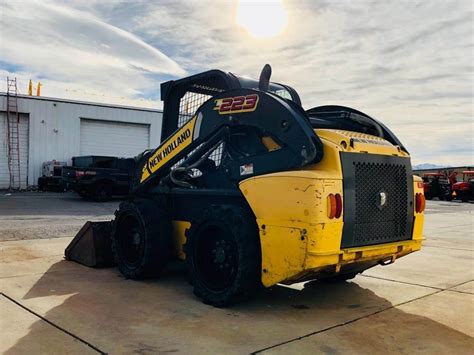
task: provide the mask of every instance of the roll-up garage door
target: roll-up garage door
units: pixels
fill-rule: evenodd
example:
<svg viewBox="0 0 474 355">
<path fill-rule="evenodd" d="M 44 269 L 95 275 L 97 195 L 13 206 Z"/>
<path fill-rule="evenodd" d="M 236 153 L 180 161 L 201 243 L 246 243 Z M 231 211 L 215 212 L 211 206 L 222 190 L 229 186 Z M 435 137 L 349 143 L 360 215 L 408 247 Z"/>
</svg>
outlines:
<svg viewBox="0 0 474 355">
<path fill-rule="evenodd" d="M 125 123 L 121 122 L 87 119 L 81 118 L 80 127 L 80 151 L 81 155 L 99 155 L 123 157 L 132 157 L 149 148 L 149 129 L 151 127 L 147 124 Z"/>
<path fill-rule="evenodd" d="M 20 114 L 20 118 L 19 122 L 18 131 L 19 163 L 16 147 L 12 146 L 12 168 L 10 171 L 8 164 L 8 152 L 9 146 L 6 113 L 4 112 L 0 112 L 0 189 L 6 189 L 11 187 L 15 189 L 25 189 L 28 184 L 28 158 L 29 136 L 29 116 L 26 114 Z M 16 142 L 16 137 L 12 139 Z"/>
</svg>

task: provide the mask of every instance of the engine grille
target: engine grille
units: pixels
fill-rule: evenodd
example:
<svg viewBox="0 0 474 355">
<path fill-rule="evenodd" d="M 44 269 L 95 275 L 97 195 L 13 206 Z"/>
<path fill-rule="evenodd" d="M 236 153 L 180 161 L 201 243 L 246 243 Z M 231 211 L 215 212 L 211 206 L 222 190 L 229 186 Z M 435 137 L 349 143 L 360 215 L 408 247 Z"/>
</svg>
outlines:
<svg viewBox="0 0 474 355">
<path fill-rule="evenodd" d="M 341 153 L 344 178 L 344 227 L 341 247 L 345 248 L 350 247 L 370 245 L 410 239 L 412 230 L 413 216 L 413 193 L 412 172 L 409 159 L 389 156 L 353 153 Z"/>
</svg>

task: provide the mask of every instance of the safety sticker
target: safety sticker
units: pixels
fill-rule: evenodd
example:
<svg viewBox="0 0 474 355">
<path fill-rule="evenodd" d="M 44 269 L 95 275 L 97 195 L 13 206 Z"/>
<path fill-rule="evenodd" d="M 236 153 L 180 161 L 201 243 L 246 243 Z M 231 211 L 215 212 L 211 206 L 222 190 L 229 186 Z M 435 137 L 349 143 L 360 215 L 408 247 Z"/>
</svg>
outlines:
<svg viewBox="0 0 474 355">
<path fill-rule="evenodd" d="M 241 176 L 246 175 L 253 174 L 253 164 L 251 163 L 249 164 L 247 164 L 240 166 L 240 174 Z"/>
</svg>

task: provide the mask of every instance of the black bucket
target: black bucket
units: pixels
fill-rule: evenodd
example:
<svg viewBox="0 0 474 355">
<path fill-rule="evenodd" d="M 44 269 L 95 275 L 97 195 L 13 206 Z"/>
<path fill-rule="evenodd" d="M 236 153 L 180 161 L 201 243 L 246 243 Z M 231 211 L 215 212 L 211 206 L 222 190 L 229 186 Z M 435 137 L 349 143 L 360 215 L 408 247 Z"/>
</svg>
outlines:
<svg viewBox="0 0 474 355">
<path fill-rule="evenodd" d="M 92 222 L 88 221 L 85 224 L 70 243 L 65 250 L 65 256 L 66 260 L 78 262 L 89 267 L 106 267 L 114 265 L 114 259 L 111 246 L 111 221 L 97 222 Z"/>
</svg>

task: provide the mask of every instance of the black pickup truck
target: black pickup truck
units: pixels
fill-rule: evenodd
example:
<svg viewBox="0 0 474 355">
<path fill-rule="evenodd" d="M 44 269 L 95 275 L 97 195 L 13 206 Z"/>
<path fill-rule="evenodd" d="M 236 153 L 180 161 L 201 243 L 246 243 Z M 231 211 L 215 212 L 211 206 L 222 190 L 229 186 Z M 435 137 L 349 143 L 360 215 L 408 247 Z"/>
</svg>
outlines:
<svg viewBox="0 0 474 355">
<path fill-rule="evenodd" d="M 80 156 L 72 158 L 72 166 L 63 167 L 62 172 L 62 177 L 66 188 L 76 191 L 82 197 L 86 199 L 92 199 L 96 201 L 105 201 L 110 200 L 112 196 L 117 195 L 125 196 L 129 194 L 131 183 L 134 175 L 135 163 L 134 158 L 122 158 L 103 156 Z"/>
</svg>

